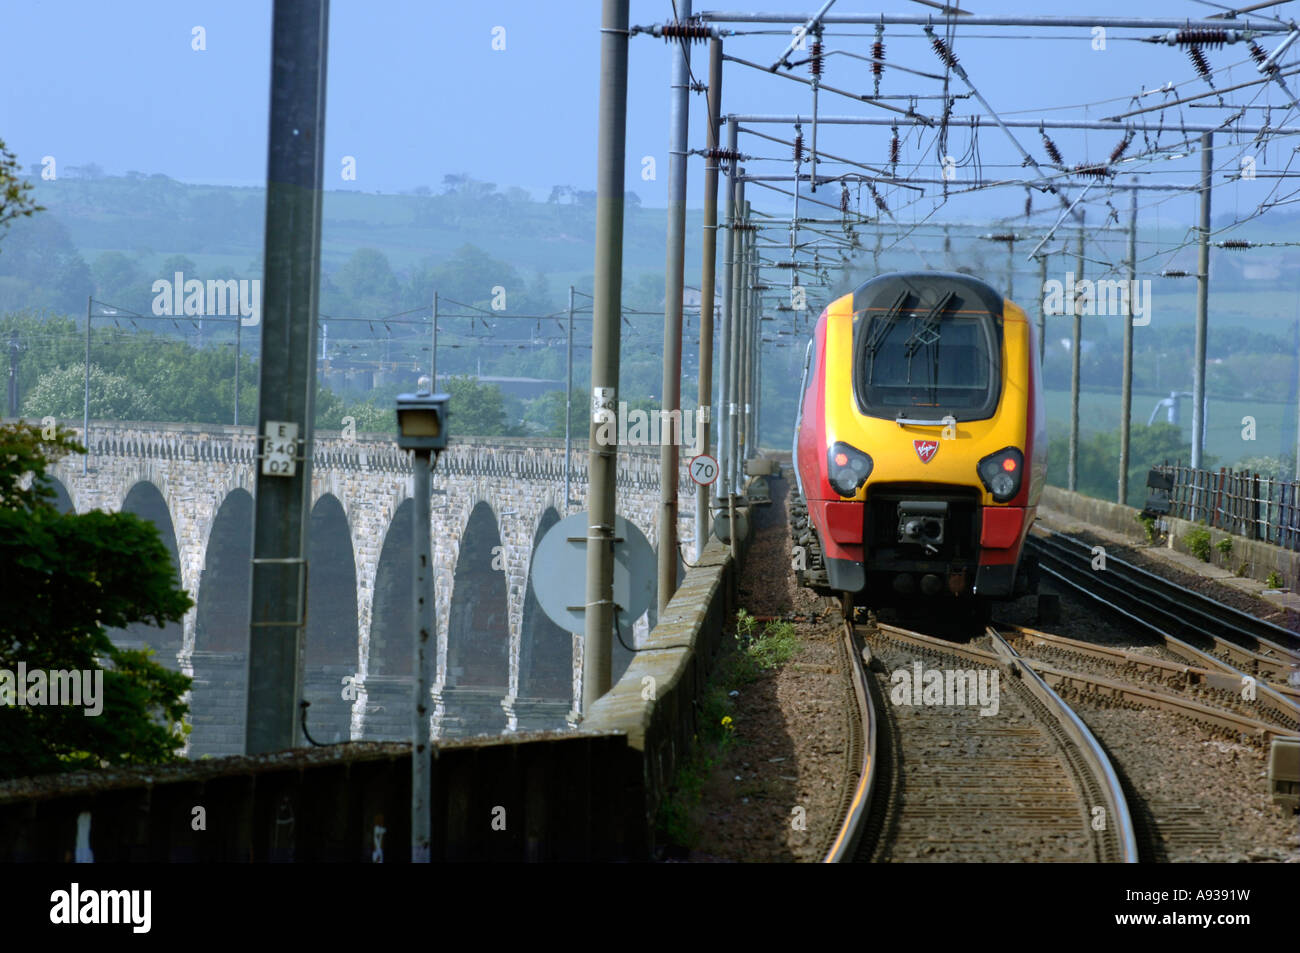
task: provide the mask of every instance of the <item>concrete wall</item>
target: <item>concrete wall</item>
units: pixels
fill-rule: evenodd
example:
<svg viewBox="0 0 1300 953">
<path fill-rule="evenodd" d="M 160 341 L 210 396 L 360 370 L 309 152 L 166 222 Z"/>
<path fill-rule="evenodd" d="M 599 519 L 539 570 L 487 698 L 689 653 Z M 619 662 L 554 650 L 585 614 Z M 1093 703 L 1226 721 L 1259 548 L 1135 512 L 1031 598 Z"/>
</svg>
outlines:
<svg viewBox="0 0 1300 953">
<path fill-rule="evenodd" d="M 1141 542 L 1147 541 L 1143 525 L 1138 521 L 1139 509 L 1096 499 L 1048 485 L 1043 492 L 1042 505 Z M 1262 581 L 1274 570 L 1282 578 L 1283 586 L 1294 591 L 1300 588 L 1300 553 L 1240 536 L 1232 536 L 1233 546 L 1228 568 L 1234 571 L 1244 562 L 1249 577 Z M 1166 516 L 1168 547 L 1186 553 L 1185 534 L 1200 525 L 1181 519 Z M 1219 529 L 1210 529 L 1212 543 L 1231 535 Z M 1220 562 L 1223 558 L 1212 549 L 1212 558 Z"/>
</svg>

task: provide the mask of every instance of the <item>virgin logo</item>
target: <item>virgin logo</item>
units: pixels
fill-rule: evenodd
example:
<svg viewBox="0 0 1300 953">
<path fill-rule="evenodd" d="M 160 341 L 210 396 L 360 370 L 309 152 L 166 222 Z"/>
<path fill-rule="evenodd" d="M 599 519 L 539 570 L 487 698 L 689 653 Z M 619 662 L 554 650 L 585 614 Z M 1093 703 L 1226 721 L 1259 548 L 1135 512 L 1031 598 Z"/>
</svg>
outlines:
<svg viewBox="0 0 1300 953">
<path fill-rule="evenodd" d="M 922 462 L 928 464 L 935 455 L 939 447 L 938 441 L 930 440 L 914 440 L 914 447 L 918 456 Z"/>
</svg>

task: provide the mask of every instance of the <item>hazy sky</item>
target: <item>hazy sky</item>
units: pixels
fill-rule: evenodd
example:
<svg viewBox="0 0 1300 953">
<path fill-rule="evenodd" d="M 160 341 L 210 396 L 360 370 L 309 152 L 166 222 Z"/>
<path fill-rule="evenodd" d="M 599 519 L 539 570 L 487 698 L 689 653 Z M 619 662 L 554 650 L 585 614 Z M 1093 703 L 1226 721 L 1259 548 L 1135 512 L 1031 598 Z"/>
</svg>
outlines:
<svg viewBox="0 0 1300 953">
<path fill-rule="evenodd" d="M 391 192 L 426 185 L 438 190 L 446 173 L 465 172 L 503 186 L 520 185 L 543 197 L 556 183 L 594 189 L 600 4 L 596 2 L 443 2 L 439 0 L 335 0 L 331 9 L 326 157 L 329 187 Z M 265 176 L 271 4 L 246 0 L 67 2 L 6 1 L 5 54 L 0 60 L 0 133 L 25 166 L 50 154 L 63 168 L 94 161 L 110 173 L 138 170 L 195 182 L 261 185 Z M 1040 33 L 1034 41 L 1002 39 L 1027 34 L 1022 29 L 974 28 L 961 35 L 955 49 L 979 89 L 1008 119 L 1063 115 L 1102 118 L 1124 108 L 1127 97 L 1170 81 L 1187 85 L 1179 93 L 1204 92 L 1183 50 L 1111 34 L 1105 51 L 1096 51 L 1086 28 Z M 667 173 L 669 46 L 641 35 L 631 41 L 627 183 L 649 205 L 665 204 Z M 1193 0 L 1084 0 L 1070 4 L 1037 0 L 966 0 L 978 13 L 1203 16 L 1216 11 Z M 728 63 L 724 84 L 724 111 L 811 111 L 807 87 Z M 888 157 L 888 129 L 822 129 L 821 149 L 879 164 Z M 917 28 L 889 28 L 886 37 L 889 60 L 931 73 L 942 69 Z M 1020 174 L 1019 159 L 997 128 L 986 127 L 977 136 L 984 173 Z M 1054 134 L 1070 162 L 1105 159 L 1117 140 L 1115 133 Z M 729 52 L 771 64 L 790 34 L 778 26 L 768 35 L 729 39 Z M 839 56 L 829 58 L 826 83 L 869 93 L 872 79 L 867 64 Z M 1239 64 L 1215 79 L 1220 86 L 1257 77 L 1241 44 L 1207 53 L 1214 68 Z M 929 178 L 941 174 L 933 144 L 912 134 L 904 148 L 904 165 Z M 1216 211 L 1249 210 L 1276 182 L 1225 188 Z M 887 70 L 881 93 L 934 93 L 935 81 Z M 648 24 L 671 18 L 670 0 L 632 0 L 632 22 Z M 927 12 L 917 3 L 893 0 L 882 6 L 841 0 L 834 12 Z M 847 98 L 822 93 L 822 113 L 886 115 Z M 732 0 L 727 9 L 815 9 L 817 3 Z M 1196 159 L 1161 162 L 1155 172 L 1195 182 Z M 1165 196 L 1159 200 L 1160 215 L 1189 220 L 1193 201 Z M 1292 147 L 1275 145 L 1258 157 L 1259 169 L 1283 167 Z M 1279 90 L 1232 93 L 1233 102 L 1283 102 Z M 692 147 L 703 147 L 702 96 L 693 96 Z M 973 145 L 968 130 L 953 130 L 949 150 L 961 161 Z M 1217 165 L 1229 170 L 1242 153 L 1223 137 Z M 787 148 L 750 140 L 746 152 L 785 157 Z M 1184 121 L 1209 121 L 1227 110 L 1184 108 Z M 356 157 L 357 181 L 345 183 L 340 175 L 344 155 Z M 706 76 L 706 46 L 693 46 L 693 72 Z M 700 161 L 693 162 L 690 204 L 699 205 Z M 1035 129 L 1016 133 L 1040 157 L 1043 149 Z M 1003 191 L 1009 214 L 1023 205 L 1024 193 Z M 642 179 L 643 156 L 656 158 L 656 180 Z M 943 215 L 989 211 L 968 200 Z M 206 50 L 192 50 L 194 27 L 205 30 Z M 852 48 L 865 52 L 872 28 L 866 27 Z M 505 50 L 492 49 L 496 27 L 504 28 Z M 979 111 L 973 100 L 961 101 L 957 113 Z M 1113 98 L 1115 103 L 1060 110 Z"/>
</svg>

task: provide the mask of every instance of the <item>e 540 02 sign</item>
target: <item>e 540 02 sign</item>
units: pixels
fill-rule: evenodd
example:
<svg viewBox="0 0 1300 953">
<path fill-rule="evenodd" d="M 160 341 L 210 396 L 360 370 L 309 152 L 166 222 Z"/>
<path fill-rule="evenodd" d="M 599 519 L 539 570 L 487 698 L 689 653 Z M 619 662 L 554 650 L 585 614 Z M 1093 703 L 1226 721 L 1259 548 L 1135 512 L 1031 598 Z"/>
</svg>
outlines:
<svg viewBox="0 0 1300 953">
<path fill-rule="evenodd" d="M 295 476 L 298 445 L 298 425 L 293 422 L 267 421 L 265 426 L 261 473 L 267 475 L 290 477 Z"/>
</svg>

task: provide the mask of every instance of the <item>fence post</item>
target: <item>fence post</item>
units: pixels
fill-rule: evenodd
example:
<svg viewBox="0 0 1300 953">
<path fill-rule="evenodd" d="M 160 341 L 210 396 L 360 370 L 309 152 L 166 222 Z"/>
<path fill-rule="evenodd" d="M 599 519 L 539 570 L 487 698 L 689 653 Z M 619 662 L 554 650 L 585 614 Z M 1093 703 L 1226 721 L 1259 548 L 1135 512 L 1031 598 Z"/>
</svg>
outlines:
<svg viewBox="0 0 1300 953">
<path fill-rule="evenodd" d="M 1251 479 L 1251 506 L 1250 510 L 1251 526 L 1251 538 L 1255 540 L 1259 539 L 1260 482 L 1258 472 L 1252 474 Z"/>
</svg>

